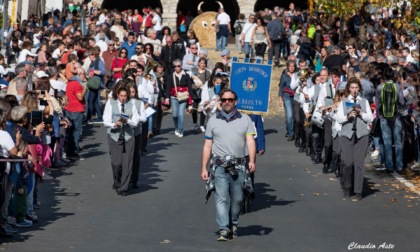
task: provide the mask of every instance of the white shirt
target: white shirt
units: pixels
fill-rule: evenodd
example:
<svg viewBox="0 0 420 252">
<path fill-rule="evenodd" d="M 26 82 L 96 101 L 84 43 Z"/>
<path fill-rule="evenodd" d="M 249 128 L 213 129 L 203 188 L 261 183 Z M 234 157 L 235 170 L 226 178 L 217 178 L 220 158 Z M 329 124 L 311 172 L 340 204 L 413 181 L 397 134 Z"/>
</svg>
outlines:
<svg viewBox="0 0 420 252">
<path fill-rule="evenodd" d="M 316 108 L 321 108 L 319 107 L 324 106 L 324 99 L 331 93 L 331 98 L 332 99 L 334 99 L 335 93 L 335 89 L 333 85 L 330 81 L 327 81 L 327 83 L 323 83 L 319 84 L 319 93 L 316 102 Z M 330 90 L 327 91 L 327 89 L 330 89 L 329 86 L 330 85 L 331 85 L 331 92 L 330 91 Z M 316 100 L 316 97 L 315 98 Z"/>
<path fill-rule="evenodd" d="M 341 101 L 337 109 L 337 114 L 336 119 L 338 123 L 342 124 L 348 121 L 347 114 L 345 114 L 344 110 L 344 106 L 345 106 L 343 101 Z M 367 111 L 366 113 L 362 112 L 360 114 L 361 117 L 366 123 L 369 130 L 369 124 L 372 122 L 373 118 L 372 111 L 370 108 L 369 102 L 365 99 L 365 106 Z M 347 98 L 348 98 L 349 102 L 355 103 L 354 102 L 354 101 L 350 94 Z M 360 105 L 360 101 L 362 100 L 360 96 L 357 96 L 356 100 Z"/>
<path fill-rule="evenodd" d="M 139 117 L 139 122 L 143 122 L 142 123 L 147 121 L 146 113 L 145 111 L 144 102 L 139 103 L 141 104 L 140 107 L 140 111 L 138 111 Z M 131 100 L 134 107 L 136 103 L 135 104 L 135 99 L 131 99 L 130 102 Z"/>
<path fill-rule="evenodd" d="M 160 31 L 162 28 L 161 24 L 161 20 L 160 16 L 156 14 L 153 18 L 152 20 L 152 24 L 153 22 L 154 24 L 152 28 L 156 31 Z"/>
<path fill-rule="evenodd" d="M 50 83 L 52 88 L 55 89 L 59 90 L 57 91 L 61 91 L 65 92 L 66 91 L 66 87 L 67 85 L 63 82 L 58 80 L 50 79 Z"/>
<path fill-rule="evenodd" d="M 114 125 L 117 122 L 114 122 L 112 116 L 113 116 L 111 103 L 111 99 L 109 100 L 108 100 L 105 106 L 103 117 L 105 127 L 113 129 L 115 128 Z M 137 126 L 140 121 L 140 116 L 135 106 L 132 106 L 132 116 L 131 118 L 127 120 L 127 124 L 131 127 L 133 128 L 137 127 Z M 118 105 L 119 113 L 121 113 L 121 103 L 119 100 L 117 101 Z"/>
<path fill-rule="evenodd" d="M 145 78 L 142 78 L 142 82 L 137 84 L 138 94 L 138 95 L 141 99 L 144 98 L 148 100 L 147 102 L 150 104 L 154 104 L 154 91 L 153 82 Z"/>
<path fill-rule="evenodd" d="M 15 147 L 15 144 L 12 138 L 7 131 L 0 130 L 0 156 L 7 158 L 9 157 L 9 151 Z M 6 168 L 6 173 L 9 173 L 10 171 L 10 163 L 7 163 Z"/>
<path fill-rule="evenodd" d="M 145 37 L 142 42 L 144 45 L 148 43 L 151 43 L 153 45 L 154 49 L 154 53 L 156 53 L 157 52 L 160 56 L 161 50 L 161 41 L 158 39 L 153 40 L 147 37 Z"/>
<path fill-rule="evenodd" d="M 242 37 L 242 34 L 246 34 L 244 36 L 244 42 L 252 42 L 252 35 L 253 31 L 257 25 L 254 23 L 250 23 L 248 22 L 244 24 L 241 35 Z"/>
<path fill-rule="evenodd" d="M 27 60 L 26 59 L 26 58 L 29 53 L 33 54 L 32 53 L 32 52 L 27 49 L 23 49 L 20 53 L 18 59 L 17 64 L 21 63 Z"/>
<path fill-rule="evenodd" d="M 106 17 L 104 13 L 102 13 L 99 17 L 98 23 L 101 24 L 105 23 L 106 21 Z"/>
<path fill-rule="evenodd" d="M 228 25 L 228 24 L 231 20 L 229 15 L 225 12 L 221 12 L 223 13 L 218 14 L 216 19 L 219 20 L 219 25 Z"/>
<path fill-rule="evenodd" d="M 61 52 L 59 48 L 58 48 L 55 50 L 54 51 L 52 55 L 53 58 L 58 59 L 59 57 L 59 55 Z"/>
<path fill-rule="evenodd" d="M 97 43 L 96 41 L 96 45 L 100 48 L 101 51 L 100 54 L 101 56 L 103 52 L 107 51 L 108 46 L 107 45 L 105 41 L 101 40 L 100 39 Z"/>
</svg>

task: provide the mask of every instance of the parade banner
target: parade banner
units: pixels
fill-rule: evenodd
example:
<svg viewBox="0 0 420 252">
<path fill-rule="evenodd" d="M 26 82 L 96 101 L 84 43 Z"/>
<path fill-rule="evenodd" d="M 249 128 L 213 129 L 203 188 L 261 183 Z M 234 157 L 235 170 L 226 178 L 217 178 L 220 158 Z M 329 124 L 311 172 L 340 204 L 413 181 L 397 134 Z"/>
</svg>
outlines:
<svg viewBox="0 0 420 252">
<path fill-rule="evenodd" d="M 233 58 L 232 63 L 231 76 L 230 81 L 231 89 L 237 93 L 238 99 L 237 108 L 242 111 L 257 114 L 268 113 L 269 107 L 270 88 L 272 69 L 272 61 L 270 61 L 266 64 L 262 64 L 260 60 L 256 60 L 255 63 L 250 63 L 248 58 L 242 63 L 238 62 L 237 58 Z"/>
</svg>

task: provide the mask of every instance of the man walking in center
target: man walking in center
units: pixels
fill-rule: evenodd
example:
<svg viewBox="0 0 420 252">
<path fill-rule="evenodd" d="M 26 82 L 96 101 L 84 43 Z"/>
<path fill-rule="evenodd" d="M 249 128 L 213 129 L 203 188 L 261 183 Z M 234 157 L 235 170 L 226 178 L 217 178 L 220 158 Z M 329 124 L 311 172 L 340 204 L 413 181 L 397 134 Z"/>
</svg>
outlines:
<svg viewBox="0 0 420 252">
<path fill-rule="evenodd" d="M 255 157 L 256 149 L 254 137 L 255 133 L 255 129 L 252 121 L 248 115 L 240 113 L 236 108 L 238 98 L 235 92 L 230 89 L 220 92 L 222 110 L 210 118 L 208 122 L 205 134 L 205 141 L 203 150 L 201 178 L 206 181 L 207 199 L 210 195 L 211 191 L 215 191 L 216 210 L 217 222 L 219 226 L 219 234 L 218 241 L 226 241 L 237 236 L 237 227 L 239 220 L 239 216 L 243 195 L 244 184 L 247 190 L 252 192 L 252 187 L 250 177 L 250 173 L 255 172 Z M 246 147 L 249 154 L 249 171 L 246 167 Z M 207 165 L 210 160 L 210 170 L 207 170 Z"/>
</svg>

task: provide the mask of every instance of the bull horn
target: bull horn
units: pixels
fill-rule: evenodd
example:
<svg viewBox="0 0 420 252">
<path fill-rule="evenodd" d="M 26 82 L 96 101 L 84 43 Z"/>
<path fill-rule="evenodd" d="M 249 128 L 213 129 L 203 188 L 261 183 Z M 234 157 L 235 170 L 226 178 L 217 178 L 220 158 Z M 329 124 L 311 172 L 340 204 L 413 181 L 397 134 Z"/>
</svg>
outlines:
<svg viewBox="0 0 420 252">
<path fill-rule="evenodd" d="M 214 1 L 218 3 L 221 9 L 224 9 L 223 4 L 219 1 Z"/>
<path fill-rule="evenodd" d="M 202 10 L 201 9 L 201 7 L 204 2 L 203 0 L 202 2 L 200 2 L 197 8 L 198 11 Z"/>
</svg>

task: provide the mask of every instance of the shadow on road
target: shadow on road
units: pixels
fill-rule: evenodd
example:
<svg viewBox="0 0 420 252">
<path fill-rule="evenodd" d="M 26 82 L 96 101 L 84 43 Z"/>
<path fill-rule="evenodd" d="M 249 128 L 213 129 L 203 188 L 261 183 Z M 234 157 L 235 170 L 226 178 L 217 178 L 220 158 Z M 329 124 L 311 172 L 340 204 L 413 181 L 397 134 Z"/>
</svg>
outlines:
<svg viewBox="0 0 420 252">
<path fill-rule="evenodd" d="M 270 234 L 273 230 L 273 228 L 269 227 L 264 227 L 260 225 L 249 225 L 251 226 L 243 227 L 238 226 L 238 235 L 242 237 L 243 236 L 250 236 L 254 235 L 261 236 Z"/>
<path fill-rule="evenodd" d="M 251 211 L 253 212 L 268 208 L 270 208 L 273 206 L 284 206 L 295 202 L 297 201 L 290 201 L 278 199 L 276 195 L 270 195 L 271 191 L 274 194 L 275 190 L 270 188 L 270 185 L 265 183 L 255 183 L 254 187 L 255 195 L 254 203 L 252 204 Z"/>
<path fill-rule="evenodd" d="M 45 227 L 55 222 L 60 219 L 70 216 L 74 215 L 76 213 L 70 213 L 62 212 L 60 206 L 62 201 L 68 200 L 65 197 L 75 197 L 79 196 L 79 193 L 75 193 L 68 190 L 60 187 L 60 180 L 56 178 L 62 175 L 69 175 L 64 172 L 60 170 L 61 171 L 52 171 L 52 177 L 46 180 L 38 185 L 38 190 L 39 200 L 42 204 L 37 212 L 38 219 L 38 223 L 34 223 L 34 225 L 30 228 L 19 228 L 17 233 L 14 238 L 5 240 L 0 240 L 0 244 L 3 242 L 13 243 L 18 242 L 24 242 L 31 238 L 34 232 L 40 230 L 45 230 Z"/>
<path fill-rule="evenodd" d="M 160 163 L 167 161 L 164 156 L 165 155 L 160 154 L 162 150 L 168 149 L 179 144 L 173 143 L 168 143 L 167 140 L 169 139 L 159 136 L 158 136 L 149 140 L 147 149 L 149 150 L 148 154 L 141 157 L 140 165 L 139 180 L 139 189 L 131 191 L 129 193 L 139 193 L 151 190 L 158 189 L 158 186 L 155 185 L 163 181 L 160 177 L 162 173 L 169 171 L 160 169 Z"/>
</svg>

